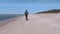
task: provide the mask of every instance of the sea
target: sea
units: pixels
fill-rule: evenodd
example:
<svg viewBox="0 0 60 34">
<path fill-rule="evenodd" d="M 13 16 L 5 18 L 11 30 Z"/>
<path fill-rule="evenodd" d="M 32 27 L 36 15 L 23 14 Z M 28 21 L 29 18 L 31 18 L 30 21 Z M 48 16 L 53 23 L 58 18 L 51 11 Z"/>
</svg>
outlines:
<svg viewBox="0 0 60 34">
<path fill-rule="evenodd" d="M 18 17 L 20 17 L 24 15 L 22 14 L 0 14 L 0 26 L 3 24 L 5 24 L 10 21 L 13 20 L 14 20 Z"/>
<path fill-rule="evenodd" d="M 19 17 L 23 16 L 23 14 L 0 14 L 0 21 L 2 21 L 12 18 Z"/>
</svg>

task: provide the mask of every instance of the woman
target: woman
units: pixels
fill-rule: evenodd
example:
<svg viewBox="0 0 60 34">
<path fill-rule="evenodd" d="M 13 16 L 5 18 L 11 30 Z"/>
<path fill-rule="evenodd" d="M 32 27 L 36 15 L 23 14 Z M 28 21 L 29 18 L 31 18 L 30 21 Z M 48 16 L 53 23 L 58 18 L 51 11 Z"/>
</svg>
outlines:
<svg viewBox="0 0 60 34">
<path fill-rule="evenodd" d="M 28 19 L 28 14 L 29 14 L 26 8 L 25 14 L 26 22 Z"/>
</svg>

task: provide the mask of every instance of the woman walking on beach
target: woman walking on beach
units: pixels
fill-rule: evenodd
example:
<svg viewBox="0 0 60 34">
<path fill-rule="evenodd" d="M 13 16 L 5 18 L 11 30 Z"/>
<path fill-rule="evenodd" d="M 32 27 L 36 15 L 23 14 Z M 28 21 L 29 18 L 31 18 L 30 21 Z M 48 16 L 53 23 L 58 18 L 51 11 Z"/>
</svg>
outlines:
<svg viewBox="0 0 60 34">
<path fill-rule="evenodd" d="M 25 14 L 26 22 L 28 19 L 28 14 L 29 14 L 26 8 Z"/>
</svg>

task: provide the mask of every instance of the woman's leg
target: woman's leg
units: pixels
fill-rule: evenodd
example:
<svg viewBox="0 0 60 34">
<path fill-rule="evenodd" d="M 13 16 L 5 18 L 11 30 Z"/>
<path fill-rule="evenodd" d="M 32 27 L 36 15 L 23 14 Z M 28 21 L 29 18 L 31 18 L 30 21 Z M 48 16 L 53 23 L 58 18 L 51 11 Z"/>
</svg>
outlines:
<svg viewBox="0 0 60 34">
<path fill-rule="evenodd" d="M 26 20 L 28 20 L 28 15 L 26 15 Z"/>
</svg>

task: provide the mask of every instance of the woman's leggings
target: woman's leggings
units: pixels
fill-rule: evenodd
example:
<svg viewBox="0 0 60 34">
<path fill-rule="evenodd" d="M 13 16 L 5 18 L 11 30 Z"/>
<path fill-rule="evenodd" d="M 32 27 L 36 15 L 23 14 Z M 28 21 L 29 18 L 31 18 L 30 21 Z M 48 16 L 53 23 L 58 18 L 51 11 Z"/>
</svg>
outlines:
<svg viewBox="0 0 60 34">
<path fill-rule="evenodd" d="M 25 15 L 26 20 L 28 20 L 28 14 Z"/>
</svg>

